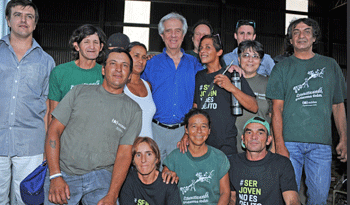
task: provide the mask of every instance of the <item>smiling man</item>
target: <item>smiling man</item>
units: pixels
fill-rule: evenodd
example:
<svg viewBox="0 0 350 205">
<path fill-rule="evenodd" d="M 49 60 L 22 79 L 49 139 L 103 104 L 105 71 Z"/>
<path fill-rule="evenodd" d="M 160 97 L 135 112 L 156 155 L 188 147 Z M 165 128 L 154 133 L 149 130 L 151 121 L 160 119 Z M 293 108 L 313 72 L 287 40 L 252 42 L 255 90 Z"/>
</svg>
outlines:
<svg viewBox="0 0 350 205">
<path fill-rule="evenodd" d="M 230 168 L 229 172 L 231 187 L 231 198 L 230 205 L 238 204 L 275 204 L 300 205 L 299 197 L 297 191 L 294 171 L 291 163 L 287 157 L 272 153 L 265 148 L 272 142 L 272 138 L 269 123 L 264 119 L 260 117 L 253 117 L 246 122 L 243 129 L 244 131 L 242 137 L 242 146 L 246 148 L 246 152 L 234 155 L 230 158 Z"/>
<path fill-rule="evenodd" d="M 161 161 L 175 148 L 177 143 L 181 138 L 185 131 L 183 126 L 184 116 L 192 107 L 193 103 L 195 80 L 195 76 L 198 71 L 203 69 L 201 65 L 195 57 L 185 53 L 181 46 L 188 28 L 186 19 L 178 13 L 169 13 L 161 19 L 158 25 L 158 31 L 165 45 L 162 53 L 155 56 L 148 61 L 145 69 L 141 77 L 152 85 L 152 93 L 153 99 L 156 105 L 156 112 L 153 119 L 152 131 L 154 140 L 156 141 L 161 151 Z"/>
<path fill-rule="evenodd" d="M 300 183 L 303 167 L 305 171 L 307 191 L 307 204 L 326 204 L 331 181 L 332 147 L 332 123 L 331 119 L 333 114 L 335 124 L 340 137 L 338 145 L 336 147 L 336 151 L 341 162 L 347 162 L 347 133 L 345 107 L 344 102 L 347 97 L 347 90 L 343 74 L 339 66 L 335 60 L 331 58 L 323 56 L 313 52 L 314 45 L 319 39 L 321 30 L 318 24 L 315 20 L 308 18 L 302 18 L 294 21 L 289 25 L 286 40 L 294 49 L 294 54 L 284 61 L 277 64 L 273 70 L 266 89 L 266 97 L 272 99 L 273 106 L 272 115 L 272 123 L 274 136 L 276 147 L 276 153 L 289 157 L 293 165 L 295 171 L 298 188 L 300 188 Z"/>
<path fill-rule="evenodd" d="M 45 182 L 45 204 L 51 204 L 50 202 L 57 204 L 78 204 L 81 199 L 86 204 L 115 205 L 120 190 L 128 171 L 132 157 L 131 153 L 133 142 L 140 132 L 141 128 L 142 111 L 137 103 L 123 93 L 124 86 L 129 79 L 133 64 L 132 58 L 126 50 L 120 48 L 109 50 L 101 72 L 105 76 L 102 85 L 77 85 L 65 96 L 52 113 L 53 119 L 48 131 L 45 147 L 49 169 Z"/>
<path fill-rule="evenodd" d="M 47 114 L 48 102 L 47 98 L 48 92 L 49 76 L 51 71 L 55 65 L 53 58 L 46 53 L 33 37 L 33 32 L 35 29 L 39 18 L 38 9 L 32 1 L 26 0 L 12 0 L 8 2 L 5 12 L 7 23 L 10 28 L 10 34 L 3 37 L 0 41 L 0 78 L 1 82 L 0 89 L 0 195 L 0 204 L 23 204 L 20 193 L 19 185 L 22 180 L 38 166 L 40 165 L 43 159 L 45 132 L 45 125 L 47 121 Z"/>
<path fill-rule="evenodd" d="M 72 50 L 72 53 L 74 60 L 60 65 L 53 69 L 50 76 L 49 89 L 49 94 L 48 96 L 50 104 L 50 113 L 54 110 L 57 105 L 70 90 L 76 85 L 82 84 L 99 85 L 103 83 L 103 77 L 101 73 L 101 66 L 95 61 L 102 60 L 104 47 L 105 46 L 106 36 L 100 28 L 89 24 L 85 24 L 76 29 L 73 33 L 70 39 L 69 44 Z"/>
</svg>

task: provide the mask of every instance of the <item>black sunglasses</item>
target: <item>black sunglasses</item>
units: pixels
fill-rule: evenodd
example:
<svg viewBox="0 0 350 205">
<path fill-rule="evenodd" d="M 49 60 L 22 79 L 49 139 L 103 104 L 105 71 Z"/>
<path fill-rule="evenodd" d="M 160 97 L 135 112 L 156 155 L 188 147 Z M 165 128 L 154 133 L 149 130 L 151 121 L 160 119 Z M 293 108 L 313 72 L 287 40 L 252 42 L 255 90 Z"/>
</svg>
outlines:
<svg viewBox="0 0 350 205">
<path fill-rule="evenodd" d="M 240 26 L 245 25 L 250 25 L 255 29 L 256 28 L 256 24 L 255 21 L 251 20 L 239 20 L 238 22 L 237 20 L 236 28 L 237 30 Z"/>
</svg>

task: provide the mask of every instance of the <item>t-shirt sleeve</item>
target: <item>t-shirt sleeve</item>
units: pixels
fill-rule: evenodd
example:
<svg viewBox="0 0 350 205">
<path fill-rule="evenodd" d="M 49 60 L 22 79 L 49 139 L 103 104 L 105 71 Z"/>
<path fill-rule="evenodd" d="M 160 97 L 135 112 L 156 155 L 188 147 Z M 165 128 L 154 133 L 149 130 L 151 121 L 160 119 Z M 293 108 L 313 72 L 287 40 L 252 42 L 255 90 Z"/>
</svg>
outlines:
<svg viewBox="0 0 350 205">
<path fill-rule="evenodd" d="M 134 195 L 132 189 L 133 191 L 133 187 L 132 178 L 131 180 L 132 175 L 130 171 L 122 187 L 120 192 L 119 203 L 125 205 L 135 205 L 134 199 Z M 134 185 L 136 185 L 135 183 Z"/>
<path fill-rule="evenodd" d="M 169 186 L 166 200 L 167 204 L 165 205 L 182 205 L 182 202 L 181 201 L 179 189 L 176 184 L 170 184 L 166 185 Z"/>
<path fill-rule="evenodd" d="M 282 192 L 289 191 L 293 190 L 294 191 L 298 192 L 297 187 L 295 176 L 294 169 L 289 159 L 285 158 L 282 159 L 282 163 L 281 165 L 283 168 L 280 175 L 280 188 Z"/>
<path fill-rule="evenodd" d="M 53 69 L 50 75 L 49 82 L 49 91 L 48 98 L 55 101 L 60 102 L 62 99 L 62 93 L 60 89 L 60 84 L 57 78 L 57 74 L 56 69 L 57 68 Z"/>
<path fill-rule="evenodd" d="M 52 70 L 55 66 L 55 62 L 51 56 L 49 56 L 49 59 L 47 65 L 47 77 L 44 82 L 43 85 L 43 95 L 47 97 L 48 97 L 49 89 L 49 80 L 50 74 Z"/>
<path fill-rule="evenodd" d="M 281 67 L 277 66 L 280 64 L 276 64 L 273 69 L 269 78 L 266 90 L 266 97 L 272 99 L 276 99 L 283 100 L 285 99 L 284 92 L 283 80 L 282 71 Z"/>
<path fill-rule="evenodd" d="M 225 176 L 226 172 L 227 174 L 230 168 L 230 163 L 228 159 L 224 153 L 222 153 L 221 159 L 222 158 L 220 166 L 220 172 L 219 174 L 220 178 L 219 176 L 220 179 Z"/>
<path fill-rule="evenodd" d="M 119 144 L 122 145 L 133 145 L 133 143 L 136 137 L 138 137 L 139 134 L 141 130 L 142 124 L 142 111 L 140 108 L 132 117 L 130 120 L 131 123 L 129 124 L 127 129 L 125 133 L 121 139 Z"/>
<path fill-rule="evenodd" d="M 179 151 L 180 150 L 176 149 L 172 151 L 165 159 L 163 163 L 163 165 L 167 166 L 169 170 L 174 171 L 175 169 L 176 153 L 175 154 L 176 150 L 178 153 Z"/>
<path fill-rule="evenodd" d="M 76 86 L 71 90 L 70 90 L 60 102 L 51 114 L 60 122 L 64 125 L 66 126 L 67 125 L 71 115 L 72 111 L 73 111 L 73 107 L 76 96 L 82 86 Z"/>
<path fill-rule="evenodd" d="M 335 77 L 336 79 L 333 94 L 334 92 L 333 99 L 333 104 L 338 104 L 344 102 L 345 99 L 347 99 L 347 89 L 344 76 L 339 65 L 334 60 L 335 68 L 334 66 L 335 72 Z"/>
<path fill-rule="evenodd" d="M 197 72 L 195 79 L 195 90 L 193 103 L 196 103 L 197 105 L 198 108 L 200 103 L 199 96 L 199 83 L 198 79 L 199 77 Z"/>
</svg>

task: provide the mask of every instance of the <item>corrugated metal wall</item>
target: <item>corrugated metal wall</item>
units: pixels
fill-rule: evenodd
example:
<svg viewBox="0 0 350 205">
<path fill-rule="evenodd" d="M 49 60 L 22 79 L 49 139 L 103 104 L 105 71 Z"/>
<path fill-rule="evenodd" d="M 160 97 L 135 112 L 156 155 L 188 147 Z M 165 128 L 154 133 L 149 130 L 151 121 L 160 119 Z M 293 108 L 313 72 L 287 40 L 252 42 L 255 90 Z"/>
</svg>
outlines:
<svg viewBox="0 0 350 205">
<path fill-rule="evenodd" d="M 222 40 L 224 45 L 224 53 L 231 52 L 237 45 L 233 35 L 235 25 L 238 19 L 252 19 L 256 21 L 257 25 L 257 40 L 263 44 L 266 52 L 273 57 L 283 53 L 284 47 L 285 2 L 278 0 L 259 1 L 253 0 L 239 1 L 205 0 L 207 1 L 191 0 L 151 0 L 151 20 L 149 25 L 145 25 L 150 28 L 150 51 L 161 51 L 164 45 L 158 33 L 157 25 L 162 16 L 173 11 L 180 12 L 187 20 L 190 27 L 200 19 L 208 19 L 211 23 L 215 32 L 220 34 Z M 88 23 L 100 26 L 105 32 L 107 37 L 113 33 L 118 32 L 122 32 L 124 11 L 124 0 L 79 0 L 75 1 L 63 0 L 59 2 L 51 2 L 47 1 L 35 2 L 39 6 L 40 19 L 36 30 L 34 36 L 48 53 L 52 55 L 58 65 L 71 60 L 70 52 L 68 44 L 69 38 L 74 29 L 83 24 Z M 322 41 L 317 47 L 317 52 L 321 54 L 330 56 L 336 59 L 343 69 L 346 69 L 346 19 L 341 18 L 346 15 L 346 8 L 344 14 L 339 14 L 339 12 L 330 11 L 330 2 L 319 2 L 315 0 L 309 0 L 309 16 L 318 21 L 322 29 L 323 37 Z M 182 47 L 186 50 L 192 48 L 192 43 L 188 32 Z"/>
</svg>

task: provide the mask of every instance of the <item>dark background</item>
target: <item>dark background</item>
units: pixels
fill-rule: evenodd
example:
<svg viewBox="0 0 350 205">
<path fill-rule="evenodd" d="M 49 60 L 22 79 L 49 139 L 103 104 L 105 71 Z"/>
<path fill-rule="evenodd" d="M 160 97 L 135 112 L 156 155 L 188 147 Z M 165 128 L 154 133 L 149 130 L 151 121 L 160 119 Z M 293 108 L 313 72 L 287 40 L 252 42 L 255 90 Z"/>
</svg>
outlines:
<svg viewBox="0 0 350 205">
<path fill-rule="evenodd" d="M 202 18 L 209 20 L 213 27 L 215 32 L 220 34 L 224 47 L 224 53 L 231 52 L 237 45 L 233 35 L 236 22 L 240 19 L 254 19 L 257 25 L 257 36 L 256 40 L 260 42 L 264 45 L 265 52 L 269 54 L 273 57 L 277 55 L 282 54 L 285 48 L 284 44 L 285 34 L 285 13 L 305 14 L 319 22 L 322 32 L 322 38 L 320 43 L 316 47 L 316 52 L 328 56 L 335 58 L 346 77 L 347 57 L 347 50 L 346 45 L 347 41 L 347 10 L 346 2 L 337 0 L 325 1 L 313 0 L 309 0 L 309 13 L 286 11 L 285 1 L 281 0 L 246 0 L 242 1 L 216 0 L 151 0 L 151 15 L 150 24 L 128 24 L 123 23 L 124 10 L 124 0 L 77 0 L 43 1 L 33 0 L 39 9 L 40 18 L 35 32 L 34 37 L 39 43 L 55 60 L 57 65 L 72 60 L 68 44 L 69 38 L 74 29 L 83 24 L 89 23 L 101 27 L 105 32 L 107 37 L 116 32 L 123 32 L 123 26 L 141 26 L 150 28 L 150 40 L 149 51 L 162 51 L 164 45 L 158 33 L 157 25 L 162 17 L 167 14 L 174 11 L 183 15 L 187 20 L 190 30 L 192 25 Z M 192 43 L 190 37 L 190 32 L 187 32 L 182 46 L 185 50 L 192 49 Z"/>
</svg>

